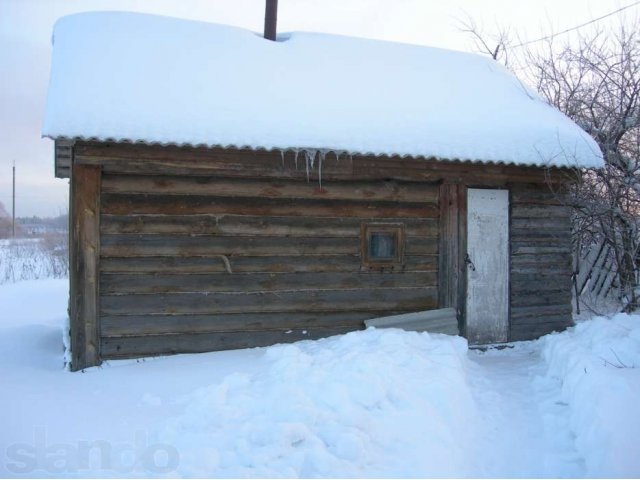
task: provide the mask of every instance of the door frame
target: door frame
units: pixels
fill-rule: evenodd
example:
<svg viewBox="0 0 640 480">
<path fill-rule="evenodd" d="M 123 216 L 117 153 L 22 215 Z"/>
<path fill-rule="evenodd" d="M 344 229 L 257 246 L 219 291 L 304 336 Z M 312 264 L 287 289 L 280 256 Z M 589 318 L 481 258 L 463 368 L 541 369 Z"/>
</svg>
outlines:
<svg viewBox="0 0 640 480">
<path fill-rule="evenodd" d="M 506 185 L 469 185 L 461 183 L 444 181 L 440 184 L 439 199 L 439 220 L 438 303 L 440 308 L 452 307 L 456 310 L 460 335 L 468 338 L 466 316 L 467 285 L 466 266 L 464 257 L 467 252 L 467 215 L 468 189 L 507 190 L 509 202 L 508 207 L 508 262 L 507 327 L 507 341 L 510 341 L 511 323 L 511 211 L 512 200 L 510 188 Z"/>
</svg>

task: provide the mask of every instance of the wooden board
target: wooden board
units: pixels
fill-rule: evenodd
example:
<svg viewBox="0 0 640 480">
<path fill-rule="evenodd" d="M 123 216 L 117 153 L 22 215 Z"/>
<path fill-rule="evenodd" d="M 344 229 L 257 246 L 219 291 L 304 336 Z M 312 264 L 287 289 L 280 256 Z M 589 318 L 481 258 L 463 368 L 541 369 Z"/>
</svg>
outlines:
<svg viewBox="0 0 640 480">
<path fill-rule="evenodd" d="M 359 255 L 330 255 L 266 256 L 255 256 L 227 257 L 232 273 L 278 273 L 317 272 L 326 273 L 330 272 L 353 273 L 363 271 Z M 224 259 L 220 256 L 159 256 L 137 257 L 101 257 L 101 272 L 106 273 L 129 273 L 150 274 L 163 273 L 167 274 L 202 273 L 228 273 Z M 407 272 L 437 272 L 438 254 L 405 256 L 402 271 Z"/>
<path fill-rule="evenodd" d="M 150 274 L 102 274 L 101 279 L 101 292 L 105 294 L 157 293 L 236 292 L 252 292 L 331 289 L 336 287 L 348 289 L 375 288 L 400 288 L 420 286 L 437 286 L 436 272 L 412 273 L 354 273 L 350 272 L 338 273 L 236 273 L 230 274 L 225 272 L 212 274 L 166 274 L 162 273 Z"/>
<path fill-rule="evenodd" d="M 367 327 L 384 328 L 399 328 L 408 331 L 439 333 L 454 335 L 459 335 L 456 309 L 449 307 L 448 308 L 438 309 L 388 316 L 374 318 L 363 321 Z"/>
<path fill-rule="evenodd" d="M 349 326 L 327 327 L 279 330 L 247 330 L 231 332 L 199 333 L 172 334 L 116 337 L 103 337 L 101 347 L 104 358 L 124 358 L 181 353 L 195 353 L 222 350 L 257 347 L 283 343 L 314 339 L 340 334 L 360 329 L 354 325 Z"/>
<path fill-rule="evenodd" d="M 177 314 L 169 315 L 165 314 L 147 315 L 110 315 L 101 317 L 101 336 L 106 337 L 193 333 L 209 333 L 248 330 L 252 331 L 263 330 L 284 330 L 304 328 L 329 327 L 350 327 L 354 329 L 361 328 L 363 321 L 367 319 L 384 315 L 393 315 L 401 312 L 391 310 L 381 310 L 377 311 L 347 312 L 287 312 L 265 313 L 209 314 Z"/>
<path fill-rule="evenodd" d="M 377 311 L 387 309 L 410 311 L 431 309 L 437 307 L 437 287 L 413 287 L 411 288 L 379 288 L 357 289 L 311 290 L 253 292 L 239 294 L 234 292 L 198 293 L 173 293 L 102 295 L 100 304 L 102 315 L 145 314 L 212 314 L 237 313 L 348 311 Z"/>
<path fill-rule="evenodd" d="M 106 173 L 184 175 L 268 178 L 285 179 L 289 178 L 319 181 L 319 160 L 308 172 L 302 155 L 297 155 L 293 152 L 243 150 L 141 145 L 122 143 L 77 142 L 75 149 L 75 161 L 81 164 L 101 165 Z M 429 182 L 447 181 L 453 183 L 493 186 L 503 186 L 511 182 L 523 182 L 544 185 L 548 182 L 557 183 L 565 182 L 572 171 L 568 169 L 528 167 L 509 165 L 497 165 L 455 161 L 447 162 L 435 159 L 391 157 L 336 155 L 329 152 L 322 163 L 322 178 L 324 183 L 333 180 L 387 180 Z"/>
<path fill-rule="evenodd" d="M 69 304 L 71 353 L 71 370 L 75 371 L 100 364 L 99 316 L 98 312 L 99 296 L 99 253 L 100 249 L 99 218 L 100 167 L 74 165 L 71 179 L 70 202 L 71 221 L 70 244 L 70 300 Z"/>
<path fill-rule="evenodd" d="M 187 235 L 211 234 L 229 236 L 235 235 L 315 237 L 319 236 L 346 237 L 360 235 L 361 223 L 371 221 L 370 217 L 323 217 L 320 221 L 317 217 L 298 216 L 215 215 L 200 214 L 190 215 L 115 215 L 103 214 L 101 220 L 101 233 L 106 234 L 164 234 Z M 403 218 L 403 222 L 407 236 L 438 236 L 438 220 L 433 218 Z"/>
</svg>

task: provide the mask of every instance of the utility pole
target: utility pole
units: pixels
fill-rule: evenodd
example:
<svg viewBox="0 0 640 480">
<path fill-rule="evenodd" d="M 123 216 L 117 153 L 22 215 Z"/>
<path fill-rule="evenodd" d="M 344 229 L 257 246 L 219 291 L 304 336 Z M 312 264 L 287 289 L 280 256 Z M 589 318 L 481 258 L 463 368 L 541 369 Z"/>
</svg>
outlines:
<svg viewBox="0 0 640 480">
<path fill-rule="evenodd" d="M 15 227 L 15 161 L 13 162 L 12 175 L 12 237 L 15 238 L 15 234 L 16 230 Z"/>
<path fill-rule="evenodd" d="M 265 15 L 264 38 L 269 40 L 276 41 L 277 29 L 276 25 L 277 23 L 277 8 L 278 0 L 266 0 Z"/>
</svg>

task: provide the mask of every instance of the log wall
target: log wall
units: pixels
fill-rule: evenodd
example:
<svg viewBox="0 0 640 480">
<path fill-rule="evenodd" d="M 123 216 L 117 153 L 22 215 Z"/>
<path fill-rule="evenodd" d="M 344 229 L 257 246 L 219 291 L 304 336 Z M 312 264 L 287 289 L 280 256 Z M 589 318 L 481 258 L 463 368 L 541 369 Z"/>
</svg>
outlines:
<svg viewBox="0 0 640 480">
<path fill-rule="evenodd" d="M 511 247 L 510 296 L 510 341 L 533 339 L 551 332 L 563 330 L 572 324 L 571 285 L 571 232 L 570 209 L 564 205 L 562 195 L 553 192 L 545 185 L 514 184 L 510 189 L 510 225 Z"/>
<path fill-rule="evenodd" d="M 384 179 L 371 182 L 325 178 L 320 188 L 318 180 L 302 178 L 244 177 L 233 175 L 203 175 L 199 172 L 166 175 L 120 172 L 105 167 L 102 179 L 100 230 L 101 251 L 100 300 L 102 358 L 109 358 L 247 347 L 330 335 L 362 328 L 366 318 L 437 308 L 438 218 L 438 184 Z M 362 267 L 360 257 L 360 230 L 364 222 L 404 223 L 406 237 L 404 266 L 392 269 Z M 297 170 L 306 176 L 306 164 Z"/>
<path fill-rule="evenodd" d="M 319 337 L 360 329 L 367 318 L 452 306 L 456 308 L 463 326 L 465 288 L 462 258 L 465 249 L 466 187 L 510 188 L 511 196 L 511 340 L 526 339 L 570 324 L 569 213 L 548 190 L 549 172 L 536 168 L 409 159 L 326 155 L 320 175 L 319 157 L 309 166 L 302 154 L 270 152 L 78 142 L 73 147 L 72 165 L 99 172 L 99 229 L 95 307 L 99 337 L 98 357 L 107 359 L 182 352 L 196 352 L 254 346 Z M 361 265 L 361 226 L 366 222 L 403 224 L 406 240 L 403 265 L 381 269 Z"/>
</svg>

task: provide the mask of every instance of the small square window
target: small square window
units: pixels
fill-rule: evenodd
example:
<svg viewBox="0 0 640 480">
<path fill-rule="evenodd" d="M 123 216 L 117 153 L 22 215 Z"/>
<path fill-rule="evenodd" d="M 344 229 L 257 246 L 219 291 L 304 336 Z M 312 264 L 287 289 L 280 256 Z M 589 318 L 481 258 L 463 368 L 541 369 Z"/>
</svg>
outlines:
<svg viewBox="0 0 640 480">
<path fill-rule="evenodd" d="M 398 240 L 396 232 L 372 232 L 369 237 L 369 260 L 393 260 L 396 256 L 397 246 Z"/>
<path fill-rule="evenodd" d="M 361 256 L 363 265 L 367 267 L 392 267 L 403 265 L 404 242 L 404 226 L 400 224 L 366 223 L 361 226 Z"/>
</svg>

